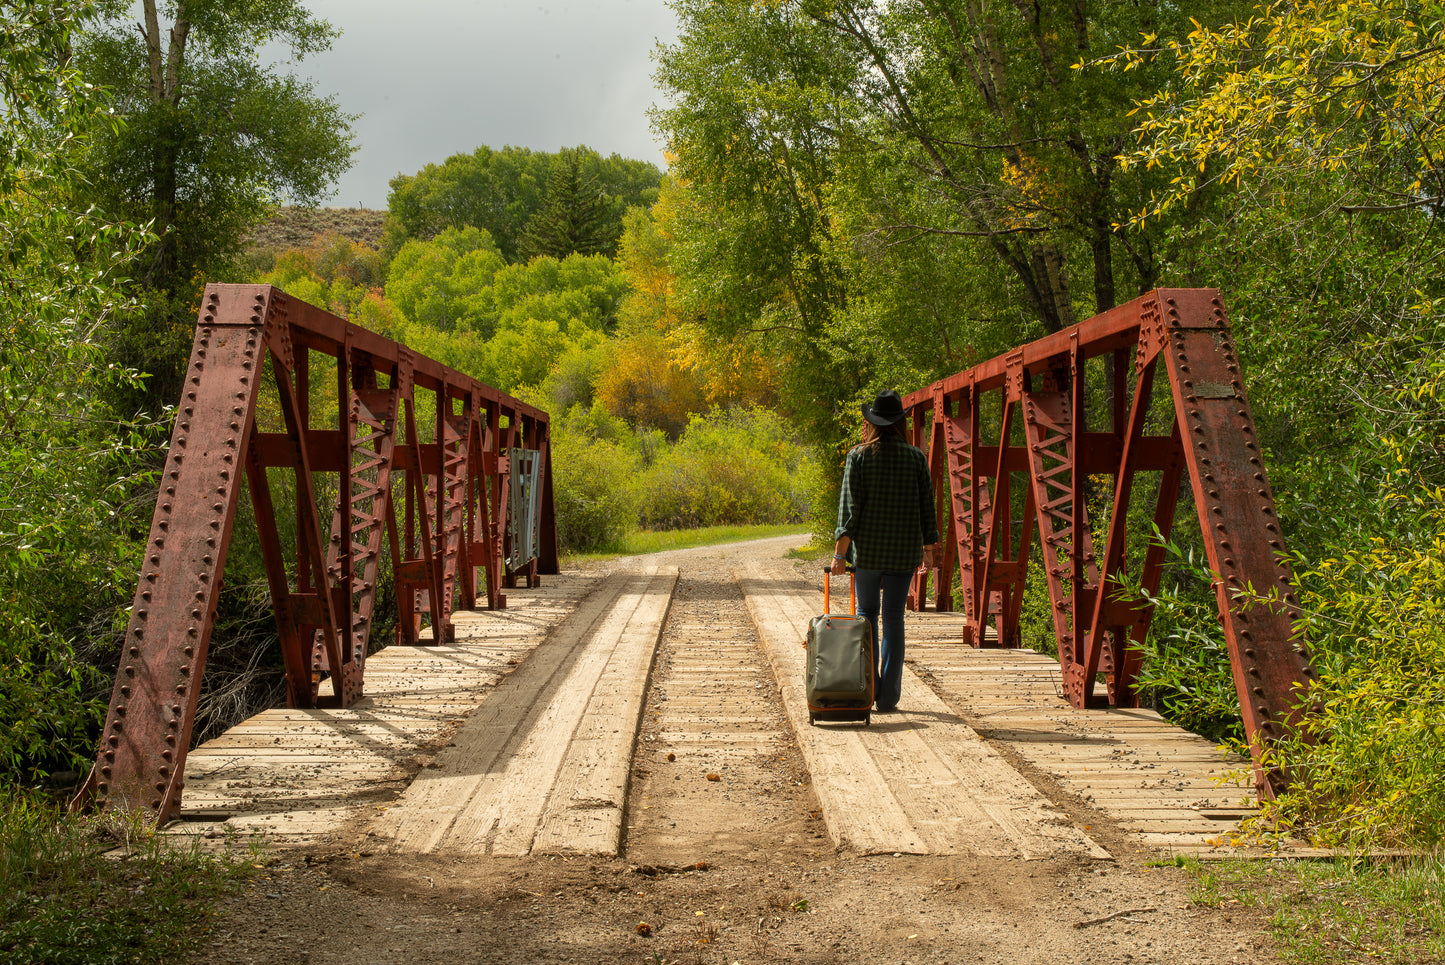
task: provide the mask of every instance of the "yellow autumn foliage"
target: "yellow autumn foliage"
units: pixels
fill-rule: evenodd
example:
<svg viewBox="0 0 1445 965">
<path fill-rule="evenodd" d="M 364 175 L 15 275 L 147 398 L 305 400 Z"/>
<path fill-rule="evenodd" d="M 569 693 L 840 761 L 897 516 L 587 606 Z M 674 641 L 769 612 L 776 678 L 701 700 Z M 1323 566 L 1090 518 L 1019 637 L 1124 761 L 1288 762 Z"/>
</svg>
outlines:
<svg viewBox="0 0 1445 965">
<path fill-rule="evenodd" d="M 1175 173 L 1167 189 L 1130 217 L 1135 222 L 1173 207 L 1206 183 L 1234 184 L 1286 174 L 1325 172 L 1349 175 L 1337 204 L 1348 210 L 1388 210 L 1435 207 L 1445 196 L 1445 171 L 1440 166 L 1445 143 L 1445 13 L 1440 4 L 1393 0 L 1315 0 L 1303 3 L 1262 3 L 1249 20 L 1211 30 L 1198 24 L 1186 38 L 1161 43 L 1154 36 L 1101 62 L 1127 72 L 1159 57 L 1173 58 L 1181 83 L 1137 104 L 1139 147 L 1118 158 L 1124 166 L 1162 167 Z"/>
</svg>

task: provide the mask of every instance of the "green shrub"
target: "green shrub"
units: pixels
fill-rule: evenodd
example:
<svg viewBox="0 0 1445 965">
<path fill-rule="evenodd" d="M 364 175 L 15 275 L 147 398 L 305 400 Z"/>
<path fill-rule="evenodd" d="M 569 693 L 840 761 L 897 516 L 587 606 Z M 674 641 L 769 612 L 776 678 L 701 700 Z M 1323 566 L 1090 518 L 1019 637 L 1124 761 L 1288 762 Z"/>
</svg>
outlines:
<svg viewBox="0 0 1445 965">
<path fill-rule="evenodd" d="M 1373 517 L 1378 529 L 1370 539 L 1342 547 L 1316 564 L 1297 568 L 1313 661 L 1319 677 L 1301 733 L 1278 748 L 1278 760 L 1295 779 L 1292 788 L 1270 808 L 1269 818 L 1287 829 L 1303 830 L 1324 845 L 1438 846 L 1445 838 L 1445 488 L 1419 486 L 1401 469 L 1386 488 L 1382 505 Z"/>
<path fill-rule="evenodd" d="M 1300 728 L 1270 749 L 1270 763 L 1289 775 L 1290 785 L 1250 827 L 1258 834 L 1299 834 L 1321 845 L 1360 848 L 1438 846 L 1445 838 L 1445 487 L 1425 485 L 1386 441 L 1378 452 L 1361 457 L 1369 469 L 1359 474 L 1338 473 L 1334 504 L 1345 506 L 1344 488 L 1357 488 L 1349 513 L 1338 513 L 1312 533 L 1315 561 L 1297 555 L 1292 562 L 1303 615 L 1299 628 L 1317 674 Z M 1215 739 L 1241 737 L 1230 663 L 1219 633 L 1207 571 L 1175 550 L 1172 566 L 1187 573 L 1160 597 L 1141 679 L 1167 717 Z"/>
<path fill-rule="evenodd" d="M 34 785 L 54 774 L 71 771 L 79 774 L 87 770 L 94 751 L 92 740 L 102 723 L 106 707 L 101 697 L 110 683 L 105 674 L 81 661 L 65 636 L 32 625 L 10 627 L 11 636 L 0 644 L 0 659 L 6 664 L 0 672 L 0 785 Z"/>
<path fill-rule="evenodd" d="M 552 425 L 552 457 L 554 480 L 554 501 L 560 549 L 565 552 L 581 552 L 613 548 L 637 525 L 638 484 L 641 462 L 627 426 L 595 406 L 587 410 L 577 406 Z"/>
<path fill-rule="evenodd" d="M 86 22 L 86 4 L 9 3 L 0 22 L 0 118 L 0 343 L 0 661 L 0 783 L 34 783 L 53 771 L 84 767 L 103 707 L 96 698 L 103 683 L 75 654 L 87 638 L 104 638 L 113 609 L 123 604 L 143 546 L 127 531 L 144 522 L 130 518 L 129 496 L 142 488 L 147 426 L 112 403 L 140 391 L 140 375 L 116 362 L 121 356 L 101 336 L 118 318 L 140 318 L 123 291 L 125 273 L 150 236 L 131 225 L 108 223 L 98 211 L 72 199 L 79 180 L 72 164 L 89 134 L 109 129 L 114 120 L 108 95 L 79 76 L 71 58 L 56 59 Z M 151 331 L 152 343 L 172 334 Z"/>
<path fill-rule="evenodd" d="M 1047 574 L 1034 549 L 1032 559 L 1026 571 L 1023 599 L 1020 611 L 1020 645 L 1054 657 L 1058 657 L 1058 647 L 1053 617 L 1053 609 L 1049 594 Z"/>
<path fill-rule="evenodd" d="M 834 542 L 841 485 L 841 473 L 844 457 L 835 447 L 819 445 L 814 447 L 809 456 L 809 465 L 805 476 L 810 480 L 807 491 L 811 494 L 810 505 L 806 521 L 809 529 L 818 543 L 831 546 Z M 940 520 L 940 532 L 944 531 L 946 524 Z M 836 470 L 828 472 L 826 467 Z"/>
<path fill-rule="evenodd" d="M 810 453 L 777 413 L 760 409 L 734 409 L 693 417 L 675 446 L 660 455 L 644 476 L 641 513 L 644 526 L 669 529 L 729 524 L 798 523 L 807 518 L 813 480 Z"/>
<path fill-rule="evenodd" d="M 1230 658 L 1220 625 L 1217 601 L 1212 588 L 1210 572 L 1201 555 L 1170 542 L 1165 570 L 1151 623 L 1149 636 L 1143 648 L 1137 686 L 1142 703 L 1159 711 L 1165 719 L 1212 740 L 1234 744 L 1242 751 L 1244 732 Z"/>
</svg>

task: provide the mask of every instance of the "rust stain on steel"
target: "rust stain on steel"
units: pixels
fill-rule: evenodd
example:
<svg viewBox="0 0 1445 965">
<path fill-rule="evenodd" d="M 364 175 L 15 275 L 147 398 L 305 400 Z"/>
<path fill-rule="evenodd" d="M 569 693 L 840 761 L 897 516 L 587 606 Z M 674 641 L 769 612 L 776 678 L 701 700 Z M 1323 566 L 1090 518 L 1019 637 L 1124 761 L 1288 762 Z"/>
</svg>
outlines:
<svg viewBox="0 0 1445 965">
<path fill-rule="evenodd" d="M 957 568 L 967 625 L 963 641 L 973 646 L 1018 646 L 1021 601 L 1036 523 L 1066 695 L 1074 706 L 1137 706 L 1138 646 L 1147 635 L 1164 562 L 1163 549 L 1154 541 L 1130 554 L 1126 522 L 1142 491 L 1153 493 L 1152 524 L 1167 536 L 1174 524 L 1179 493 L 1187 474 L 1215 587 L 1219 612 L 1261 795 L 1273 796 L 1286 778 L 1265 766 L 1261 756 L 1298 716 L 1314 674 L 1308 655 L 1296 639 L 1297 601 L 1223 303 L 1215 290 L 1191 289 L 1154 292 L 908 395 L 912 439 L 928 452 L 935 480 L 948 483 L 947 546 L 937 571 L 917 574 L 909 603 L 924 607 L 932 579 L 934 609 L 952 610 L 951 580 Z M 1089 503 L 1109 507 L 1101 530 L 1088 518 Z M 1014 476 L 1026 476 L 1022 500 L 1015 495 Z M 1124 592 L 1125 580 L 1142 588 L 1142 597 Z M 1020 527 L 1013 526 L 1017 502 L 1024 503 Z M 1094 533 L 1104 538 L 1103 555 L 1095 554 Z M 1152 474 L 1154 486 L 1140 486 L 1142 474 Z M 1167 399 L 1155 387 L 1167 381 Z M 1172 402 L 1172 414 L 1155 410 Z"/>
<path fill-rule="evenodd" d="M 267 286 L 207 286 L 96 764 L 72 806 L 100 802 L 143 808 L 161 823 L 178 814 L 184 787 L 184 771 L 224 567 L 245 475 L 257 524 L 286 670 L 288 701 L 292 706 L 347 706 L 362 698 L 381 554 L 389 551 L 398 586 L 400 643 L 418 643 L 425 624 L 436 641 L 449 638 L 453 605 L 505 607 L 502 587 L 557 572 L 547 414 L 447 367 Z M 538 550 L 514 570 L 507 567 L 506 498 L 512 446 L 539 450 L 543 469 Z M 341 410 L 336 426 L 315 426 L 309 410 L 311 356 L 331 356 Z M 294 483 L 294 538 L 284 545 L 274 485 L 284 476 Z M 262 382 L 274 388 L 285 432 L 266 432 L 256 425 Z M 330 475 L 340 496 L 324 533 L 318 483 Z M 416 418 L 418 388 L 428 392 L 436 408 L 424 443 Z"/>
</svg>

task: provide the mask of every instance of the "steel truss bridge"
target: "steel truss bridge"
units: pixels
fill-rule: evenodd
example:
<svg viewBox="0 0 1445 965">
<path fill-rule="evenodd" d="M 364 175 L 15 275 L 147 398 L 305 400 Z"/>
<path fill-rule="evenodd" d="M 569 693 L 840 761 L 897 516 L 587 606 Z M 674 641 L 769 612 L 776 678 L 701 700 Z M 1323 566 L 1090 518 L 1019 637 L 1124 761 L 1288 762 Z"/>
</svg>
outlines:
<svg viewBox="0 0 1445 965">
<path fill-rule="evenodd" d="M 449 639 L 454 609 L 505 608 L 503 588 L 558 572 L 548 414 L 269 286 L 208 285 L 96 762 L 76 801 L 142 807 L 162 823 L 177 814 L 217 600 L 244 482 L 269 583 L 292 707 L 349 706 L 361 699 L 384 553 L 397 589 L 397 643 L 414 645 Z M 1066 696 L 1076 706 L 1136 706 L 1139 657 L 1163 571 L 1164 550 L 1157 540 L 1128 546 L 1130 512 L 1150 512 L 1158 533 L 1169 535 L 1186 478 L 1192 491 L 1261 795 L 1275 794 L 1284 779 L 1261 755 L 1298 718 L 1313 671 L 1296 635 L 1297 601 L 1223 304 L 1214 290 L 1160 290 L 908 395 L 910 438 L 928 454 L 948 533 L 939 568 L 916 575 L 910 602 L 915 608 L 964 611 L 969 645 L 1015 647 L 1035 532 L 1048 589 Z"/>
</svg>

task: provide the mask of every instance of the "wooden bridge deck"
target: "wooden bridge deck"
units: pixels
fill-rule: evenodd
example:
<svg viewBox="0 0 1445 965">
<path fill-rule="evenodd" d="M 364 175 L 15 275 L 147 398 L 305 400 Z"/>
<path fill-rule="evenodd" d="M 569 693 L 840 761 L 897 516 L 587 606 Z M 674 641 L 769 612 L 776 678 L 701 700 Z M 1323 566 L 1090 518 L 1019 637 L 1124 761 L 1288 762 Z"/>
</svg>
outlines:
<svg viewBox="0 0 1445 965">
<path fill-rule="evenodd" d="M 616 853 L 620 846 L 628 775 L 650 667 L 677 577 L 677 569 L 651 567 L 638 574 L 615 573 L 600 585 L 524 667 L 500 686 L 457 733 L 454 741 L 375 823 L 372 831 L 396 851 L 521 856 L 531 853 Z"/>
<path fill-rule="evenodd" d="M 263 832 L 278 843 L 309 843 L 341 829 L 351 821 L 368 820 L 405 790 L 415 776 L 505 677 L 515 671 L 594 587 L 595 580 L 573 574 L 548 578 L 543 588 L 508 590 L 508 609 L 455 614 L 456 642 L 437 646 L 388 647 L 367 658 L 365 699 L 351 708 L 299 710 L 280 708 L 265 711 L 190 751 L 180 819 L 169 827 L 173 832 L 208 835 Z"/>
<path fill-rule="evenodd" d="M 992 744 L 1009 749 L 1039 772 L 1057 781 L 1061 789 L 1114 819 L 1146 845 L 1168 851 L 1200 853 L 1229 850 L 1226 835 L 1256 809 L 1248 760 L 1226 756 L 1220 746 L 1168 723 L 1152 710 L 1078 710 L 1063 699 L 1060 668 L 1055 658 L 1025 650 L 976 650 L 958 645 L 961 627 L 951 614 L 921 614 L 912 620 L 909 656 L 914 668 L 949 697 L 949 702 Z"/>
<path fill-rule="evenodd" d="M 378 849 L 512 855 L 537 852 L 611 854 L 621 849 L 627 781 L 653 653 L 664 624 L 677 571 L 651 568 L 601 577 L 575 574 L 547 578 L 544 588 L 510 590 L 508 610 L 458 614 L 456 644 L 387 648 L 368 658 L 365 701 L 348 710 L 269 710 L 190 752 L 181 818 L 169 830 L 208 837 L 261 831 L 279 844 L 315 842 L 339 830 L 370 839 Z M 738 578 L 835 843 L 866 852 L 1108 856 L 1077 818 L 1073 820 L 1047 795 L 1062 792 L 1109 816 L 1145 847 L 1207 854 L 1253 805 L 1248 792 L 1217 781 L 1246 762 L 1226 762 L 1214 746 L 1145 712 L 1075 711 L 1059 696 L 1057 663 L 1028 651 L 976 651 L 959 645 L 961 621 L 955 614 L 909 615 L 909 662 L 899 714 L 875 716 L 872 727 L 809 726 L 801 687 L 802 637 L 808 618 L 821 609 L 821 592 L 781 561 L 741 569 Z"/>
</svg>

